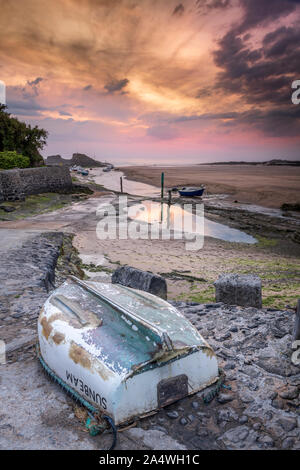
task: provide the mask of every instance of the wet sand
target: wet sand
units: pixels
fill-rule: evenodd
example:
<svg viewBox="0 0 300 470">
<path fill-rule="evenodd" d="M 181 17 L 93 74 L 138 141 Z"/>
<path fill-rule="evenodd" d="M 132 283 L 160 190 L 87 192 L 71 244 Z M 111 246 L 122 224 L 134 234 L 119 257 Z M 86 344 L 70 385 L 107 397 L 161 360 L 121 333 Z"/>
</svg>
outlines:
<svg viewBox="0 0 300 470">
<path fill-rule="evenodd" d="M 137 181 L 159 187 L 160 185 L 161 172 L 165 172 L 165 186 L 168 187 L 205 184 L 207 194 L 228 194 L 231 200 L 238 200 L 239 202 L 256 204 L 267 207 L 278 208 L 284 203 L 295 203 L 300 202 L 300 167 L 284 166 L 263 166 L 241 165 L 190 165 L 192 166 L 172 167 L 134 166 L 122 167 L 121 169 L 129 180 Z"/>
</svg>

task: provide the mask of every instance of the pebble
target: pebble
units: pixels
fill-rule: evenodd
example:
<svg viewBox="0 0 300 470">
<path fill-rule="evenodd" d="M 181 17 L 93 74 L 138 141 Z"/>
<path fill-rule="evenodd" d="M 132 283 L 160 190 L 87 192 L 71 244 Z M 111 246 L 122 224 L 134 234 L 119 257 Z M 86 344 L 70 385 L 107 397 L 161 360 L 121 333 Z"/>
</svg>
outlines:
<svg viewBox="0 0 300 470">
<path fill-rule="evenodd" d="M 180 416 L 179 415 L 177 411 L 169 411 L 166 413 L 169 418 L 172 419 L 176 419 Z"/>
<path fill-rule="evenodd" d="M 283 440 L 281 448 L 284 449 L 291 449 L 293 446 L 295 442 L 294 438 L 290 437 L 288 437 Z"/>
<path fill-rule="evenodd" d="M 248 422 L 248 417 L 244 415 L 240 417 L 239 422 L 241 424 L 246 424 L 244 423 Z"/>
<path fill-rule="evenodd" d="M 230 402 L 234 399 L 234 396 L 230 394 L 220 393 L 218 396 L 218 401 L 220 404 L 224 404 Z"/>
<path fill-rule="evenodd" d="M 229 331 L 234 332 L 238 332 L 238 330 L 237 326 L 232 326 L 229 330 Z"/>
<path fill-rule="evenodd" d="M 283 418 L 278 419 L 277 423 L 286 431 L 288 432 L 291 431 L 297 427 L 297 419 L 292 417 L 291 418 L 287 417 L 283 417 Z"/>
</svg>

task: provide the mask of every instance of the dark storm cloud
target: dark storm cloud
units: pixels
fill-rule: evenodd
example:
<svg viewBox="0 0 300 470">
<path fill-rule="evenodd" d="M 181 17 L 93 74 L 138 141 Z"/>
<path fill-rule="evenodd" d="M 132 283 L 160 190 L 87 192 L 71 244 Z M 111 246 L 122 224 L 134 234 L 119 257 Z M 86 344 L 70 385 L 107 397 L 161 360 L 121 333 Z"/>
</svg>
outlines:
<svg viewBox="0 0 300 470">
<path fill-rule="evenodd" d="M 41 77 L 37 77 L 36 79 L 31 81 L 29 80 L 27 81 L 26 86 L 22 88 L 23 95 L 25 99 L 34 96 L 38 96 L 39 93 L 38 86 L 43 80 L 43 78 Z"/>
<path fill-rule="evenodd" d="M 206 88 L 201 88 L 203 89 L 199 89 L 195 97 L 198 99 L 202 99 L 200 98 L 211 96 L 212 92 L 212 91 Z"/>
<path fill-rule="evenodd" d="M 240 0 L 240 3 L 244 10 L 244 16 L 241 24 L 236 28 L 236 32 L 242 33 L 255 26 L 267 23 L 271 21 L 274 21 L 289 14 L 294 11 L 297 6 L 300 2 L 291 0 Z"/>
<path fill-rule="evenodd" d="M 284 136 L 291 137 L 297 137 L 300 133 L 300 107 L 290 104 L 279 109 L 264 110 L 254 109 L 249 111 L 241 112 L 215 113 L 206 113 L 198 115 L 186 116 L 181 116 L 169 122 L 175 123 L 193 121 L 215 121 L 218 126 L 225 128 L 230 128 L 234 129 L 241 128 L 247 129 L 252 128 L 261 132 L 271 137 L 280 137 Z"/>
<path fill-rule="evenodd" d="M 32 81 L 28 81 L 28 83 L 27 81 L 28 85 L 32 86 L 36 86 L 37 85 L 42 81 L 43 81 L 43 78 L 41 77 L 37 77 L 36 79 Z"/>
<path fill-rule="evenodd" d="M 62 116 L 72 116 L 72 114 L 66 111 L 59 111 L 59 114 Z"/>
<path fill-rule="evenodd" d="M 173 122 L 185 122 L 197 120 L 216 120 L 233 119 L 238 117 L 240 113 L 234 112 L 230 112 L 226 113 L 205 113 L 198 115 L 184 116 L 180 116 L 172 121 Z"/>
<path fill-rule="evenodd" d="M 181 16 L 184 12 L 184 7 L 181 2 L 180 4 L 177 5 L 174 10 L 172 14 L 175 15 Z"/>
<path fill-rule="evenodd" d="M 229 127 L 246 124 L 262 131 L 266 134 L 274 137 L 279 136 L 297 136 L 300 132 L 300 109 L 291 104 L 291 84 L 293 80 L 299 77 L 300 37 L 300 22 L 299 15 L 295 14 L 294 23 L 288 26 L 281 26 L 272 31 L 265 34 L 261 43 L 261 47 L 253 48 L 249 42 L 257 26 L 271 26 L 273 21 L 295 11 L 299 1 L 283 0 L 239 0 L 244 9 L 244 14 L 241 24 L 232 26 L 219 42 L 219 47 L 214 53 L 215 64 L 221 69 L 217 79 L 217 89 L 229 95 L 234 94 L 240 95 L 242 103 L 246 103 L 254 106 L 253 110 L 241 113 L 233 120 L 221 123 L 224 126 Z"/>
<path fill-rule="evenodd" d="M 203 12 L 203 11 L 207 10 L 227 8 L 231 3 L 231 0 L 197 0 L 196 3 L 197 8 L 198 6 L 199 11 Z"/>
<path fill-rule="evenodd" d="M 241 94 L 245 102 L 256 104 L 279 104 L 286 103 L 290 100 L 291 90 L 291 82 L 299 76 L 300 35 L 299 28 L 291 28 L 280 28 L 276 31 L 266 35 L 263 41 L 263 48 L 252 50 L 248 48 L 246 42 L 238 36 L 237 37 L 234 31 L 229 31 L 222 39 L 219 44 L 220 48 L 215 52 L 214 56 L 216 65 L 222 69 L 218 76 L 218 80 L 217 87 L 222 89 L 229 93 L 234 93 Z"/>
<path fill-rule="evenodd" d="M 113 80 L 108 83 L 104 86 L 105 90 L 109 93 L 113 93 L 119 91 L 123 91 L 123 90 L 127 85 L 129 82 L 130 81 L 126 78 L 119 80 Z"/>
<path fill-rule="evenodd" d="M 273 137 L 280 137 L 284 136 L 289 137 L 295 137 L 299 136 L 300 130 L 300 107 L 291 104 L 284 107 L 266 111 L 256 110 L 240 113 L 236 119 L 225 123 L 226 127 L 241 125 L 246 125 L 246 128 L 250 126 L 261 131 L 266 135 Z"/>
</svg>

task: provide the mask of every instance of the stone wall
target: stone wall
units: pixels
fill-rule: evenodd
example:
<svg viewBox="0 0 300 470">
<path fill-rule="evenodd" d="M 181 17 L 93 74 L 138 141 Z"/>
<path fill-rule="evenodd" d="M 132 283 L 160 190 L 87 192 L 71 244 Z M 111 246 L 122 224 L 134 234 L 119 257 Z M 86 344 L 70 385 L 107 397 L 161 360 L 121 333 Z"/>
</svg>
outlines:
<svg viewBox="0 0 300 470">
<path fill-rule="evenodd" d="M 47 192 L 53 192 L 64 189 L 68 189 L 72 187 L 72 180 L 68 168 L 64 167 L 40 167 L 36 168 L 17 169 L 0 171 L 0 201 L 5 201 L 22 200 L 26 195 L 37 194 Z"/>
</svg>

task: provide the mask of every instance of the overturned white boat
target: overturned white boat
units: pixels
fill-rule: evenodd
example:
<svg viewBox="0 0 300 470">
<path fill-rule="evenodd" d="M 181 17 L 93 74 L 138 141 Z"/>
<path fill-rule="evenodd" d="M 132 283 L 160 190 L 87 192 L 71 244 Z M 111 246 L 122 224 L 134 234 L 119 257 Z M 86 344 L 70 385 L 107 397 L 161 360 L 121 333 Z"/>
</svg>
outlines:
<svg viewBox="0 0 300 470">
<path fill-rule="evenodd" d="M 140 417 L 198 391 L 215 382 L 218 378 L 218 366 L 215 354 L 211 348 L 187 319 L 178 310 L 162 299 L 147 293 L 114 284 L 82 281 L 72 277 L 52 293 L 46 302 L 40 314 L 38 325 L 40 352 L 43 361 L 59 380 L 73 390 L 85 400 L 110 417 L 118 424 L 130 421 L 134 417 Z"/>
</svg>

